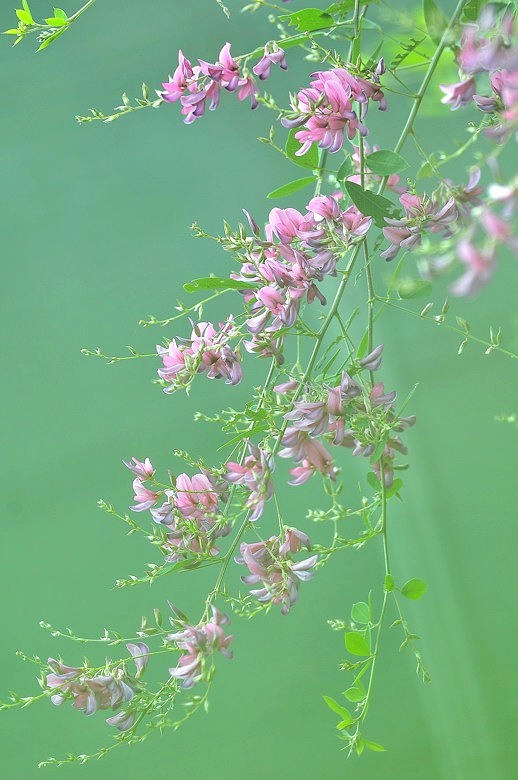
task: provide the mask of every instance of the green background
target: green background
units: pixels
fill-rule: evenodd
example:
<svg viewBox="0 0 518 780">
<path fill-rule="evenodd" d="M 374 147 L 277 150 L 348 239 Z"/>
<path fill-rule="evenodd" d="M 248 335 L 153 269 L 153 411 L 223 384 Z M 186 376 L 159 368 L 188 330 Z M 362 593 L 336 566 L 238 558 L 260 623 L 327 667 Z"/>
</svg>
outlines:
<svg viewBox="0 0 518 780">
<path fill-rule="evenodd" d="M 191 58 L 215 59 L 224 41 L 232 40 L 234 53 L 248 51 L 275 34 L 263 14 L 240 16 L 236 2 L 229 22 L 214 2 L 126 2 L 101 0 L 52 48 L 35 56 L 31 39 L 11 51 L 7 37 L 1 43 L 1 164 L 3 382 L 1 601 L 2 622 L 0 695 L 36 693 L 33 668 L 14 657 L 17 649 L 80 664 L 83 647 L 53 639 L 37 626 L 40 619 L 95 637 L 105 625 L 131 635 L 143 615 L 171 600 L 195 615 L 213 574 L 192 573 L 138 589 L 112 590 L 115 578 L 139 572 L 156 554 L 95 506 L 101 496 L 123 510 L 131 500 L 131 478 L 120 460 L 148 455 L 162 471 L 172 464 L 172 448 L 188 448 L 210 460 L 219 440 L 215 432 L 191 423 L 193 411 L 238 403 L 263 376 L 247 361 L 248 384 L 233 389 L 201 378 L 191 399 L 165 396 L 154 384 L 156 360 L 129 361 L 110 367 L 80 354 L 80 348 L 102 346 L 108 354 L 123 354 L 126 343 L 150 353 L 166 333 L 137 326 L 146 314 L 169 317 L 183 282 L 212 272 L 224 276 L 230 269 L 229 258 L 212 243 L 192 239 L 188 227 L 195 220 L 215 233 L 224 219 L 235 225 L 244 206 L 261 222 L 272 205 L 304 207 L 305 194 L 273 204 L 264 194 L 292 178 L 304 175 L 254 140 L 267 133 L 274 117 L 224 94 L 220 109 L 187 128 L 173 105 L 145 111 L 110 125 L 77 126 L 73 118 L 93 105 L 109 111 L 123 90 L 137 96 L 141 80 L 157 87 L 175 67 L 179 47 Z M 512 361 L 472 344 L 457 357 L 458 336 L 393 311 L 380 320 L 377 338 L 387 345 L 382 379 L 402 397 L 419 382 L 410 410 L 418 415 L 418 425 L 405 435 L 412 467 L 405 477 L 404 502 L 391 508 L 389 529 L 394 571 L 399 581 L 418 576 L 430 586 L 422 602 L 405 604 L 411 628 L 422 637 L 422 651 L 433 681 L 426 687 L 416 678 L 412 654 L 398 651 L 399 630 L 386 631 L 366 736 L 387 746 L 388 752 L 347 760 L 335 733 L 336 717 L 322 704 L 322 693 L 338 698 L 351 679 L 337 668 L 345 654 L 342 635 L 328 629 L 327 618 L 346 618 L 353 601 L 364 600 L 383 568 L 378 544 L 338 557 L 301 591 L 300 604 L 285 618 L 274 612 L 249 623 L 233 617 L 234 661 L 220 660 L 209 716 L 200 714 L 178 733 L 152 736 L 143 746 L 117 751 L 100 763 L 42 770 L 64 778 L 197 777 L 261 779 L 265 777 L 454 780 L 504 780 L 517 773 L 515 651 L 516 432 L 493 417 L 516 410 Z M 40 776 L 36 761 L 67 752 L 91 752 L 112 737 L 102 715 L 91 718 L 44 702 L 31 709 L 1 714 L 0 776 L 23 780 Z M 455 302 L 453 308 L 485 338 L 488 324 L 502 325 L 510 349 L 517 346 L 510 259 L 503 258 L 494 282 L 476 300 Z M 307 506 L 315 506 L 315 487 L 280 491 L 288 523 L 319 535 L 304 519 Z M 292 53 L 289 72 L 271 80 L 278 97 L 305 84 L 314 66 Z M 404 116 L 395 102 L 384 116 L 372 111 L 373 142 L 379 132 L 385 146 L 398 135 Z M 421 124 L 428 148 L 451 142 L 447 107 Z M 343 478 L 352 504 L 357 500 L 358 463 L 345 452 Z M 343 308 L 349 312 L 363 296 L 362 279 Z M 12 4 L 3 2 L 1 26 L 12 26 Z M 48 3 L 33 1 L 34 16 L 48 15 Z M 440 284 L 433 298 L 442 302 L 445 287 Z M 272 517 L 266 514 L 261 526 L 267 534 Z M 87 653 L 101 662 L 102 647 Z M 387 272 L 381 264 L 375 272 L 379 282 Z"/>
</svg>

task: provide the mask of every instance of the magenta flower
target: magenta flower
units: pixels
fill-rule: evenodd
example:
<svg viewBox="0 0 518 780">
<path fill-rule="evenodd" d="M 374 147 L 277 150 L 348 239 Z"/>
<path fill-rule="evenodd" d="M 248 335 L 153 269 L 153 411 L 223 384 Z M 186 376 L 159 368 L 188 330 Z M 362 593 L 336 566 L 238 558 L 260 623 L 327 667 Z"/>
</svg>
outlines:
<svg viewBox="0 0 518 780">
<path fill-rule="evenodd" d="M 227 472 L 224 478 L 231 483 L 245 486 L 251 492 L 245 506 L 253 510 L 249 518 L 250 521 L 255 521 L 262 515 L 265 503 L 273 496 L 274 488 L 271 476 L 275 466 L 274 459 L 271 454 L 261 449 L 249 441 L 248 446 L 250 455 L 246 457 L 242 465 L 234 462 L 227 462 Z"/>
<path fill-rule="evenodd" d="M 440 89 L 445 93 L 441 101 L 443 103 L 451 106 L 452 110 L 456 110 L 460 107 L 471 103 L 475 94 L 476 84 L 475 79 L 472 77 L 464 81 L 448 85 L 443 84 L 439 85 Z"/>
<path fill-rule="evenodd" d="M 169 387 L 164 388 L 164 392 L 171 393 L 187 385 L 193 378 L 196 373 L 206 373 L 209 379 L 223 378 L 227 384 L 237 385 L 241 380 L 242 374 L 239 355 L 230 348 L 229 341 L 238 336 L 231 314 L 225 323 L 219 323 L 219 331 L 209 322 L 199 322 L 193 326 L 191 338 L 179 347 L 176 341 L 172 340 L 166 348 L 157 344 L 157 354 L 162 357 L 164 368 L 158 369 L 158 375 L 164 381 L 170 383 Z"/>
<path fill-rule="evenodd" d="M 270 537 L 266 542 L 258 542 L 250 544 L 242 543 L 240 547 L 240 555 L 234 559 L 238 564 L 246 565 L 250 574 L 241 578 L 246 585 L 253 585 L 261 583 L 262 587 L 250 592 L 262 603 L 281 604 L 281 614 L 287 614 L 297 599 L 300 582 L 309 580 L 315 575 L 311 570 L 317 564 L 318 556 L 314 555 L 295 564 L 289 554 L 296 553 L 305 545 L 309 551 L 311 545 L 307 535 L 296 529 L 288 529 L 282 542 L 279 537 Z"/>
<path fill-rule="evenodd" d="M 115 675 L 111 674 L 89 677 L 85 672 L 84 668 L 67 666 L 59 661 L 49 658 L 48 663 L 52 671 L 46 677 L 46 686 L 51 689 L 56 689 L 57 693 L 51 695 L 51 700 L 54 705 L 59 706 L 67 699 L 71 699 L 74 708 L 85 712 L 88 717 L 98 710 L 117 709 L 123 704 L 132 700 L 138 685 L 136 678 L 140 677 L 146 667 L 149 656 L 149 647 L 143 643 L 129 643 L 125 645 L 135 661 L 137 672 L 135 679 L 128 678 L 122 668 L 117 671 Z M 120 731 L 126 730 L 132 726 L 135 719 L 134 715 L 121 711 L 116 715 L 107 719 L 108 724 L 117 726 Z"/>
<path fill-rule="evenodd" d="M 385 237 L 390 241 L 390 246 L 379 255 L 387 261 L 393 260 L 401 247 L 409 251 L 420 244 L 423 232 L 439 233 L 448 238 L 452 232 L 451 226 L 458 218 L 458 211 L 454 197 L 450 197 L 448 201 L 443 205 L 428 197 L 404 192 L 400 197 L 400 201 L 407 215 L 402 219 L 384 218 L 389 226 L 382 229 Z"/>
<path fill-rule="evenodd" d="M 134 499 L 136 503 L 135 505 L 130 507 L 133 511 L 144 511 L 151 508 L 156 502 L 160 496 L 162 492 L 155 492 L 150 490 L 144 486 L 139 478 L 136 478 L 133 482 L 133 488 L 135 492 Z"/>
<path fill-rule="evenodd" d="M 155 471 L 148 457 L 144 462 L 139 461 L 133 456 L 130 461 L 127 462 L 123 461 L 124 465 L 133 472 L 135 476 L 142 480 L 152 479 Z"/>
<path fill-rule="evenodd" d="M 335 471 L 332 457 L 321 442 L 317 439 L 312 437 L 307 433 L 299 430 L 292 425 L 286 429 L 281 443 L 285 446 L 279 452 L 279 456 L 283 458 L 291 458 L 297 463 L 303 463 L 305 469 L 310 469 L 317 470 L 332 479 L 335 479 Z M 298 481 L 290 484 L 302 484 Z"/>
<path fill-rule="evenodd" d="M 240 101 L 250 98 L 252 110 L 258 106 L 257 97 L 259 93 L 255 80 L 249 72 L 241 73 L 239 63 L 231 54 L 231 44 L 227 42 L 220 51 L 219 58 L 215 64 L 200 59 L 194 68 L 179 50 L 179 64 L 172 77 L 162 84 L 163 90 L 157 92 L 158 96 L 166 102 L 180 101 L 184 123 L 189 124 L 204 115 L 207 107 L 211 110 L 217 109 L 222 89 L 236 94 Z M 258 75 L 261 80 L 268 78 L 272 64 L 278 64 L 285 70 L 287 66 L 283 50 L 274 43 L 266 45 L 263 57 L 253 69 L 254 74 Z"/>
<path fill-rule="evenodd" d="M 260 61 L 253 67 L 253 73 L 259 77 L 259 79 L 264 80 L 268 78 L 270 74 L 271 66 L 274 64 L 278 64 L 282 70 L 287 70 L 287 65 L 285 53 L 276 43 L 266 44 L 264 51 L 264 54 Z"/>
<path fill-rule="evenodd" d="M 199 680 L 205 680 L 213 665 L 212 657 L 216 651 L 221 652 L 227 658 L 232 659 L 232 652 L 228 649 L 233 637 L 232 635 L 227 636 L 222 627 L 230 622 L 228 617 L 219 611 L 215 606 L 211 605 L 213 616 L 210 621 L 193 626 L 181 622 L 182 631 L 167 635 L 166 640 L 173 643 L 185 653 L 179 659 L 177 667 L 169 669 L 169 675 L 181 680 L 184 688 L 193 687 Z M 178 625 L 178 621 L 174 622 Z"/>
<path fill-rule="evenodd" d="M 215 539 L 228 534 L 231 526 L 226 521 L 222 523 L 219 508 L 219 502 L 221 498 L 225 499 L 226 484 L 217 481 L 209 472 L 196 474 L 191 478 L 186 474 L 181 474 L 177 477 L 174 489 L 165 491 L 167 500 L 161 507 L 151 510 L 154 521 L 165 526 L 167 530 L 166 541 L 164 545 L 167 554 L 165 558 L 166 562 L 176 562 L 190 553 L 201 555 L 216 555 L 219 549 L 214 545 Z"/>
<path fill-rule="evenodd" d="M 310 87 L 302 90 L 298 94 L 296 100 L 292 105 L 293 114 L 280 120 L 285 127 L 297 127 L 303 124 L 306 129 L 298 131 L 294 136 L 303 144 L 296 154 L 301 155 L 307 152 L 313 142 L 317 142 L 321 148 L 328 149 L 331 153 L 339 151 L 342 147 L 345 133 L 351 141 L 359 131 L 361 135 L 366 135 L 368 131 L 362 123 L 353 107 L 354 102 L 364 105 L 363 114 L 365 116 L 368 100 L 378 102 L 381 110 L 386 109 L 385 97 L 377 82 L 384 68 L 380 67 L 372 76 L 372 81 L 354 76 L 342 68 L 312 73 Z"/>
<path fill-rule="evenodd" d="M 463 275 L 452 284 L 450 288 L 451 292 L 455 295 L 463 297 L 471 297 L 475 295 L 489 282 L 493 275 L 496 268 L 496 251 L 494 246 L 483 250 L 477 249 L 468 239 L 462 239 L 457 246 L 457 252 L 460 259 L 466 266 L 466 270 Z"/>
</svg>

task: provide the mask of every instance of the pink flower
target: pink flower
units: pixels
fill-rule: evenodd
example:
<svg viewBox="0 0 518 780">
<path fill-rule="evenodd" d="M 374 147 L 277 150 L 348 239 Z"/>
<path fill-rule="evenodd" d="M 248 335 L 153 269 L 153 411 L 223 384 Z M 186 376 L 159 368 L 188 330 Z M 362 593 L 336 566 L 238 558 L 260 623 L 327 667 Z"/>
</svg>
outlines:
<svg viewBox="0 0 518 780">
<path fill-rule="evenodd" d="M 205 679 L 213 665 L 212 657 L 216 651 L 221 652 L 227 658 L 232 659 L 232 652 L 228 649 L 233 637 L 232 635 L 227 636 L 222 627 L 230 622 L 228 617 L 219 611 L 215 606 L 211 605 L 213 616 L 210 621 L 193 626 L 183 622 L 174 621 L 183 630 L 167 635 L 166 640 L 173 643 L 185 653 L 179 659 L 177 667 L 169 669 L 169 675 L 181 680 L 184 688 L 191 688 L 199 681 Z"/>
<path fill-rule="evenodd" d="M 280 120 L 285 127 L 296 127 L 304 124 L 306 129 L 298 131 L 294 136 L 303 144 L 296 154 L 301 155 L 307 152 L 313 142 L 317 142 L 321 148 L 328 149 L 331 153 L 339 151 L 343 144 L 344 132 L 351 141 L 358 131 L 362 136 L 367 134 L 367 128 L 363 125 L 353 107 L 354 102 L 365 105 L 365 114 L 368 101 L 372 100 L 379 103 L 379 108 L 385 110 L 386 104 L 383 93 L 377 83 L 383 67 L 372 74 L 372 81 L 354 76 L 342 68 L 312 73 L 310 87 L 300 91 L 293 105 L 293 115 Z"/>
<path fill-rule="evenodd" d="M 450 290 L 455 295 L 463 297 L 471 297 L 475 295 L 489 282 L 493 275 L 496 268 L 496 251 L 494 246 L 488 249 L 482 250 L 477 249 L 469 240 L 463 238 L 457 246 L 457 252 L 460 259 L 467 267 L 465 273 L 451 285 Z"/>
<path fill-rule="evenodd" d="M 84 668 L 66 666 L 62 662 L 49 658 L 48 663 L 52 671 L 46 678 L 47 687 L 59 691 L 51 696 L 51 700 L 54 705 L 59 706 L 68 698 L 72 700 L 72 706 L 76 709 L 84 711 L 87 716 L 91 715 L 98 710 L 117 709 L 121 704 L 131 701 L 138 686 L 133 680 L 130 686 L 130 681 L 122 668 L 117 671 L 115 675 L 109 674 L 89 677 L 86 673 Z M 145 668 L 149 655 L 149 647 L 143 643 L 133 644 L 129 642 L 126 646 L 134 659 L 137 667 L 137 678 L 141 675 Z M 130 728 L 134 721 L 134 716 L 121 712 L 116 716 L 106 721 L 122 730 Z"/>
<path fill-rule="evenodd" d="M 161 494 L 160 492 L 155 492 L 148 489 L 144 486 L 139 478 L 136 478 L 133 482 L 133 487 L 135 494 L 134 499 L 137 503 L 129 508 L 135 511 L 144 511 L 152 507 L 157 501 Z"/>
<path fill-rule="evenodd" d="M 333 465 L 333 460 L 330 454 L 319 440 L 312 437 L 307 433 L 299 430 L 293 426 L 287 428 L 282 439 L 283 449 L 280 450 L 279 457 L 286 458 L 291 457 L 297 463 L 304 462 L 306 468 L 312 468 L 319 471 L 334 480 L 335 476 L 335 471 Z"/>
<path fill-rule="evenodd" d="M 167 500 L 160 508 L 150 510 L 154 521 L 165 526 L 168 532 L 164 546 L 166 554 L 165 561 L 176 562 L 190 553 L 198 555 L 217 555 L 218 549 L 214 543 L 216 538 L 227 535 L 231 527 L 229 523 L 222 520 L 219 509 L 220 498 L 225 499 L 226 484 L 216 480 L 210 472 L 196 474 L 191 478 L 186 474 L 181 474 L 177 477 L 174 489 L 165 491 Z"/>
<path fill-rule="evenodd" d="M 300 582 L 309 580 L 315 575 L 311 570 L 317 564 L 318 556 L 314 555 L 295 564 L 289 554 L 300 551 L 301 546 L 305 546 L 310 549 L 310 541 L 306 534 L 296 529 L 288 529 L 282 542 L 279 537 L 270 537 L 267 541 L 248 544 L 243 542 L 240 547 L 240 555 L 234 559 L 238 564 L 246 565 L 250 573 L 240 579 L 247 585 L 261 584 L 262 588 L 250 591 L 262 603 L 281 604 L 281 614 L 287 614 L 297 599 Z"/>
<path fill-rule="evenodd" d="M 227 472 L 224 478 L 230 483 L 243 485 L 251 492 L 245 506 L 254 510 L 248 520 L 255 521 L 261 516 L 266 502 L 273 496 L 274 488 L 271 476 L 275 465 L 273 456 L 250 442 L 247 443 L 250 454 L 244 461 L 243 465 L 233 462 L 227 462 Z"/>
<path fill-rule="evenodd" d="M 279 64 L 280 68 L 286 70 L 287 66 L 285 52 L 275 43 L 265 45 L 264 54 L 260 61 L 253 67 L 253 73 L 258 76 L 262 81 L 269 77 L 272 64 Z"/>
<path fill-rule="evenodd" d="M 144 462 L 138 461 L 135 457 L 131 457 L 131 461 L 127 462 L 123 461 L 124 465 L 133 472 L 133 474 L 142 480 L 150 479 L 154 476 L 155 471 L 148 457 Z"/>
<path fill-rule="evenodd" d="M 441 84 L 439 87 L 445 94 L 441 101 L 442 103 L 451 105 L 452 110 L 456 110 L 460 107 L 471 103 L 474 95 L 475 95 L 476 84 L 475 79 L 472 77 L 464 81 L 448 85 Z"/>
</svg>

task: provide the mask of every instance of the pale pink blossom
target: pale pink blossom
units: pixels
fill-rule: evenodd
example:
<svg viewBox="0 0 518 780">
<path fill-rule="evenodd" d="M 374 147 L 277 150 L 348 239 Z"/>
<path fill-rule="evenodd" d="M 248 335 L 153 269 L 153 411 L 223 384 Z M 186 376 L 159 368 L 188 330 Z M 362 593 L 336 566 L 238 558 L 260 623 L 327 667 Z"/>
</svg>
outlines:
<svg viewBox="0 0 518 780">
<path fill-rule="evenodd" d="M 223 627 L 229 622 L 228 617 L 219 611 L 215 606 L 211 605 L 213 616 L 209 621 L 193 626 L 183 622 L 175 621 L 175 625 L 183 630 L 166 635 L 167 641 L 175 644 L 178 649 L 184 651 L 178 662 L 177 666 L 169 669 L 170 676 L 180 680 L 184 688 L 190 688 L 206 677 L 213 665 L 213 656 L 216 651 L 228 658 L 232 659 L 232 653 L 228 648 L 234 636 L 225 634 Z"/>
<path fill-rule="evenodd" d="M 136 505 L 129 507 L 134 511 L 144 511 L 151 508 L 157 501 L 161 494 L 160 492 L 152 491 L 145 487 L 140 479 L 136 478 L 133 482 L 133 488 L 135 493 L 134 498 Z"/>
<path fill-rule="evenodd" d="M 315 555 L 298 562 L 294 562 L 289 553 L 297 553 L 303 545 L 310 549 L 310 541 L 306 534 L 296 529 L 288 529 L 282 541 L 280 537 L 270 537 L 267 541 L 248 544 L 243 542 L 240 547 L 240 555 L 235 558 L 237 564 L 246 565 L 250 574 L 241 578 L 242 582 L 248 585 L 262 584 L 261 588 L 252 590 L 251 593 L 262 603 L 281 604 L 281 614 L 287 614 L 297 599 L 300 582 L 310 580 L 314 575 L 313 569 L 317 562 L 319 556 Z"/>
</svg>

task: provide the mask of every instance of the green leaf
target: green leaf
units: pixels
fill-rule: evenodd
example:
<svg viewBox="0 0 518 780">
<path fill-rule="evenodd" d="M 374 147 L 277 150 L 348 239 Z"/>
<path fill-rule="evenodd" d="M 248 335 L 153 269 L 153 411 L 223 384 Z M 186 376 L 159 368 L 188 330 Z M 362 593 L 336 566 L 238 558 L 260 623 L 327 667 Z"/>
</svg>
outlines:
<svg viewBox="0 0 518 780">
<path fill-rule="evenodd" d="M 430 281 L 419 279 L 408 279 L 403 281 L 399 284 L 397 292 L 401 299 L 410 299 L 429 295 L 432 289 L 432 285 Z"/>
<path fill-rule="evenodd" d="M 372 751 L 377 752 L 385 752 L 386 750 L 383 746 L 375 742 L 374 742 L 364 739 L 364 744 L 366 748 Z"/>
<path fill-rule="evenodd" d="M 379 150 L 367 155 L 366 160 L 367 167 L 374 173 L 384 176 L 400 172 L 410 166 L 402 156 L 395 152 L 387 150 Z"/>
<path fill-rule="evenodd" d="M 247 283 L 242 281 L 227 278 L 211 277 L 205 277 L 201 278 L 195 279 L 190 282 L 183 285 L 183 289 L 190 294 L 204 290 L 231 290 L 250 289 L 255 286 L 251 283 Z"/>
<path fill-rule="evenodd" d="M 380 481 L 372 471 L 370 471 L 367 475 L 367 481 L 372 488 L 378 493 L 381 489 L 381 483 Z"/>
<path fill-rule="evenodd" d="M 67 27 L 62 27 L 52 34 L 45 38 L 39 47 L 36 51 L 40 51 L 46 48 L 51 44 L 58 38 L 66 31 Z"/>
<path fill-rule="evenodd" d="M 400 479 L 395 479 L 392 484 L 386 491 L 386 498 L 388 499 L 399 492 L 403 485 L 403 481 Z"/>
<path fill-rule="evenodd" d="M 283 197 L 289 195 L 315 182 L 314 177 L 304 177 L 288 183 L 268 193 L 267 198 L 271 199 Z"/>
<path fill-rule="evenodd" d="M 332 16 L 322 10 L 313 8 L 308 8 L 289 14 L 285 14 L 278 17 L 289 25 L 294 26 L 301 32 L 310 32 L 316 30 L 323 29 L 335 26 L 335 22 Z"/>
<path fill-rule="evenodd" d="M 57 17 L 68 21 L 68 17 L 65 11 L 59 8 L 55 7 L 54 6 L 53 12 L 55 17 Z"/>
<path fill-rule="evenodd" d="M 482 6 L 485 0 L 469 0 L 463 10 L 463 18 L 467 21 L 475 21 L 477 20 Z"/>
<path fill-rule="evenodd" d="M 51 17 L 45 19 L 46 24 L 53 27 L 61 27 L 68 24 L 68 20 L 61 17 Z"/>
<path fill-rule="evenodd" d="M 363 701 L 366 696 L 366 692 L 363 686 L 359 687 L 354 686 L 344 691 L 344 695 L 349 701 L 353 703 L 357 703 Z"/>
<path fill-rule="evenodd" d="M 337 181 L 342 181 L 350 176 L 354 173 L 354 168 L 351 156 L 348 156 L 340 166 L 336 174 Z"/>
<path fill-rule="evenodd" d="M 434 171 L 431 165 L 428 161 L 425 161 L 418 170 L 416 178 L 421 179 L 428 178 L 434 175 Z"/>
<path fill-rule="evenodd" d="M 448 23 L 441 9 L 436 5 L 435 0 L 424 0 L 423 5 L 423 9 L 424 17 L 428 33 L 432 41 L 437 45 L 439 44 L 443 34 L 447 27 Z"/>
<path fill-rule="evenodd" d="M 344 185 L 353 202 L 364 216 L 372 216 L 375 223 L 378 227 L 386 227 L 385 217 L 389 217 L 393 214 L 396 207 L 391 201 L 384 197 L 364 189 L 359 185 L 350 181 L 345 181 Z"/>
<path fill-rule="evenodd" d="M 384 587 L 385 591 L 390 592 L 394 590 L 395 586 L 395 582 L 393 576 L 389 574 L 387 574 L 385 578 L 384 585 Z"/>
<path fill-rule="evenodd" d="M 324 695 L 323 698 L 329 708 L 334 712 L 342 717 L 343 719 L 342 723 L 349 725 L 354 722 L 354 719 L 349 711 L 344 707 L 339 704 L 332 698 Z"/>
<path fill-rule="evenodd" d="M 366 354 L 369 342 L 369 338 L 370 334 L 367 329 L 362 338 L 358 347 L 356 356 L 360 361 Z"/>
<path fill-rule="evenodd" d="M 370 608 L 368 604 L 364 602 L 360 602 L 353 604 L 351 611 L 351 618 L 353 622 L 363 624 L 368 624 L 371 620 L 371 612 Z"/>
<path fill-rule="evenodd" d="M 319 162 L 319 154 L 316 145 L 314 145 L 303 155 L 297 157 L 296 153 L 301 147 L 300 142 L 295 138 L 296 128 L 292 128 L 289 133 L 285 148 L 286 155 L 294 163 L 304 168 L 317 169 Z"/>
<path fill-rule="evenodd" d="M 370 655 L 370 647 L 365 637 L 359 632 L 353 631 L 345 634 L 345 645 L 348 652 L 354 655 L 362 656 L 366 656 Z"/>
<path fill-rule="evenodd" d="M 426 590 L 427 586 L 425 582 L 417 578 L 413 578 L 406 582 L 401 589 L 401 592 L 403 596 L 409 599 L 416 600 L 422 597 Z"/>
<path fill-rule="evenodd" d="M 1 34 L 18 35 L 19 35 L 20 31 L 19 28 L 12 28 L 7 30 L 6 30 Z"/>
<path fill-rule="evenodd" d="M 16 15 L 21 22 L 25 24 L 30 25 L 34 23 L 34 21 L 30 12 L 22 9 L 16 9 Z"/>
<path fill-rule="evenodd" d="M 26 12 L 30 14 L 31 14 L 30 7 L 29 8 L 28 0 L 22 0 L 22 5 Z"/>
</svg>

